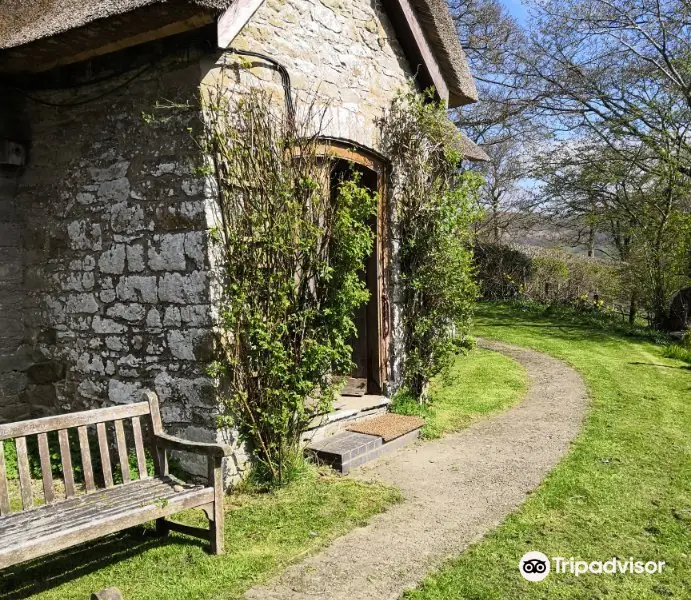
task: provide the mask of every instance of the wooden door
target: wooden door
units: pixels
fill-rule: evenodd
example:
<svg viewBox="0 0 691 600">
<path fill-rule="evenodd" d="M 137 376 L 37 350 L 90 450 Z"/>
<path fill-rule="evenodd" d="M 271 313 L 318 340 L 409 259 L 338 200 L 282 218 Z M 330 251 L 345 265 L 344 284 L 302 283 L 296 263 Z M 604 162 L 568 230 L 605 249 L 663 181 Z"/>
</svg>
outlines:
<svg viewBox="0 0 691 600">
<path fill-rule="evenodd" d="M 353 317 L 357 333 L 349 340 L 353 350 L 352 359 L 355 366 L 347 379 L 341 395 L 358 396 L 381 393 L 381 380 L 379 359 L 380 331 L 380 310 L 379 275 L 380 271 L 378 233 L 378 218 L 376 214 L 370 220 L 374 241 L 372 251 L 365 261 L 359 275 L 370 294 L 368 302 L 360 306 Z M 332 194 L 337 193 L 339 181 L 352 175 L 353 170 L 359 171 L 361 178 L 361 184 L 369 188 L 373 193 L 377 193 L 379 188 L 379 177 L 376 172 L 348 161 L 336 160 L 332 168 L 331 184 Z"/>
</svg>

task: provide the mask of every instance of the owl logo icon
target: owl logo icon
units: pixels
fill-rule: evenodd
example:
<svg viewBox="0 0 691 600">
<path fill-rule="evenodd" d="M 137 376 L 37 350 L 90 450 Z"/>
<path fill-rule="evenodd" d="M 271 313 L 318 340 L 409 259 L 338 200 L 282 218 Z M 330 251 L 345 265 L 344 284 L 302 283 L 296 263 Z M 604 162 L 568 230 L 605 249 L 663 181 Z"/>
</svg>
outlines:
<svg viewBox="0 0 691 600">
<path fill-rule="evenodd" d="M 526 554 L 521 558 L 519 565 L 519 569 L 522 576 L 527 580 L 533 582 L 541 581 L 547 577 L 550 571 L 550 562 L 547 556 L 540 552 L 534 551 Z"/>
</svg>

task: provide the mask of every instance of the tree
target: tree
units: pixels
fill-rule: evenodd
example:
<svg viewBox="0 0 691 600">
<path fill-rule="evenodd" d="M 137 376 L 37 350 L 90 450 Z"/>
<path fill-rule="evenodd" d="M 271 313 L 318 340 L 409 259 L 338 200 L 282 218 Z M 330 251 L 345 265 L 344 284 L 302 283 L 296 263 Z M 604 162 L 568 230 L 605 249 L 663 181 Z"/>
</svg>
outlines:
<svg viewBox="0 0 691 600">
<path fill-rule="evenodd" d="M 516 58 L 525 65 L 527 86 L 539 100 L 542 113 L 570 135 L 576 130 L 587 131 L 643 170 L 647 169 L 646 161 L 651 154 L 661 163 L 691 177 L 691 21 L 691 3 L 687 0 L 547 0 L 535 4 L 535 16 L 529 41 Z M 641 153 L 641 146 L 646 147 L 649 153 Z"/>
<path fill-rule="evenodd" d="M 480 101 L 474 105 L 453 111 L 453 116 L 458 124 L 474 141 L 487 145 L 513 139 L 532 137 L 536 124 L 531 112 L 535 107 L 535 99 L 527 84 L 525 66 L 522 59 L 527 41 L 526 34 L 498 0 L 450 0 L 449 5 L 461 43 L 466 52 L 470 68 L 477 84 Z"/>
<path fill-rule="evenodd" d="M 511 138 L 485 147 L 490 160 L 485 164 L 481 165 L 476 169 L 483 175 L 484 184 L 480 192 L 480 201 L 484 209 L 483 219 L 476 224 L 476 233 L 479 240 L 500 243 L 504 240 L 508 231 L 515 233 L 518 229 L 530 227 L 531 222 L 529 218 L 535 205 L 535 197 L 521 188 L 521 182 L 531 170 L 530 164 L 520 143 Z"/>
<path fill-rule="evenodd" d="M 648 311 L 655 327 L 663 327 L 666 321 L 669 302 L 674 293 L 689 282 L 688 253 L 691 249 L 691 207 L 690 203 L 691 187 L 689 180 L 672 166 L 665 164 L 642 144 L 623 153 L 594 137 L 566 144 L 541 159 L 542 176 L 546 184 L 544 191 L 555 217 L 584 225 L 589 231 L 591 241 L 596 231 L 607 231 L 624 267 L 630 303 L 629 316 L 632 323 L 636 317 L 637 303 L 641 302 Z M 631 161 L 627 158 L 638 150 L 638 160 Z M 638 163 L 646 164 L 645 170 Z"/>
<path fill-rule="evenodd" d="M 537 208 L 534 195 L 525 192 L 521 184 L 530 175 L 532 149 L 546 131 L 542 123 L 535 117 L 536 99 L 527 84 L 525 67 L 521 59 L 527 39 L 525 33 L 498 0 L 451 0 L 449 4 L 456 27 L 478 87 L 480 102 L 454 111 L 452 115 L 456 124 L 487 152 L 490 161 L 473 167 L 486 179 L 479 198 L 486 213 L 477 230 L 479 238 L 486 241 L 499 242 L 507 230 L 528 228 L 530 221 L 527 217 Z"/>
</svg>

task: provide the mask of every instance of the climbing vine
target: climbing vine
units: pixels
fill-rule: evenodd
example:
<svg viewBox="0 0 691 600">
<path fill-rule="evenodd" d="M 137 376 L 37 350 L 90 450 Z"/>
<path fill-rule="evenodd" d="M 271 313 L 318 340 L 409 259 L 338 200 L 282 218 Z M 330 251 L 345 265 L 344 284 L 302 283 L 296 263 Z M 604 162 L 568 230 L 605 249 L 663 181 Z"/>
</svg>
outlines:
<svg viewBox="0 0 691 600">
<path fill-rule="evenodd" d="M 384 151 L 392 162 L 391 191 L 393 208 L 394 262 L 400 266 L 393 283 L 399 288 L 398 305 L 401 314 L 404 385 L 417 397 L 421 397 L 430 378 L 444 370 L 456 354 L 469 345 L 468 333 L 473 306 L 478 290 L 473 278 L 471 225 L 477 217 L 477 195 L 481 180 L 475 173 L 461 171 L 463 143 L 459 133 L 448 117 L 445 106 L 433 101 L 430 93 L 422 94 L 410 91 L 398 96 L 381 122 Z"/>
<path fill-rule="evenodd" d="M 225 386 L 222 424 L 237 427 L 256 459 L 256 472 L 274 484 L 284 481 L 299 458 L 301 436 L 315 415 L 328 411 L 340 382 L 332 373 L 348 373 L 352 368 L 349 338 L 356 332 L 352 317 L 369 296 L 357 273 L 374 244 L 368 220 L 376 208 L 376 198 L 352 175 L 334 184 L 337 190 L 330 190 L 330 166 L 319 153 L 318 137 L 313 130 L 321 117 L 312 106 L 304 107 L 302 119 L 296 123 L 277 114 L 269 94 L 255 89 L 238 97 L 221 93 L 206 100 L 204 150 L 212 161 L 207 173 L 213 181 L 218 201 L 219 225 L 212 231 L 219 254 L 217 272 L 222 293 L 219 320 L 222 340 L 220 356 L 213 369 Z"/>
</svg>

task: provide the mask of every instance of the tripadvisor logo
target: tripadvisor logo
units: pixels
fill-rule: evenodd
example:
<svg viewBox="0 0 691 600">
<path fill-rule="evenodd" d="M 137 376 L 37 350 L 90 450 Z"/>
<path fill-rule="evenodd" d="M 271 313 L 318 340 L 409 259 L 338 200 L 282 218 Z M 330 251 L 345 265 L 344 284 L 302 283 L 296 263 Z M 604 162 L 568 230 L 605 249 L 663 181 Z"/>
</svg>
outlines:
<svg viewBox="0 0 691 600">
<path fill-rule="evenodd" d="M 609 575 L 622 574 L 651 575 L 662 572 L 665 561 L 635 561 L 632 556 L 627 560 L 622 560 L 615 558 L 605 561 L 595 561 L 589 562 L 572 558 L 554 557 L 550 560 L 545 554 L 537 551 L 526 553 L 521 559 L 519 565 L 520 574 L 527 580 L 534 582 L 541 581 L 547 577 L 551 570 L 558 574 L 570 573 L 577 577 L 586 574 L 605 574 Z M 552 570 L 551 565 L 552 560 L 554 564 Z"/>
<path fill-rule="evenodd" d="M 527 553 L 523 556 L 520 562 L 519 567 L 521 574 L 526 580 L 534 582 L 542 581 L 544 579 L 549 575 L 550 569 L 550 562 L 547 556 L 542 553 L 537 551 Z"/>
</svg>

